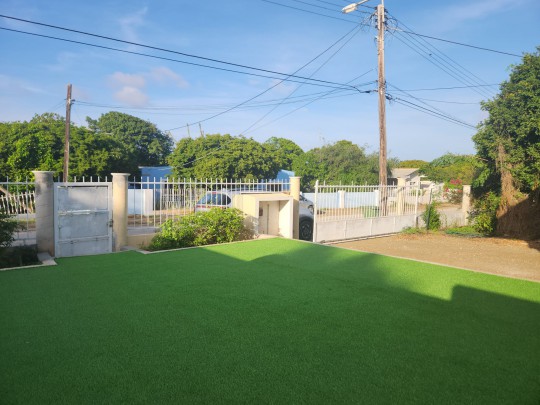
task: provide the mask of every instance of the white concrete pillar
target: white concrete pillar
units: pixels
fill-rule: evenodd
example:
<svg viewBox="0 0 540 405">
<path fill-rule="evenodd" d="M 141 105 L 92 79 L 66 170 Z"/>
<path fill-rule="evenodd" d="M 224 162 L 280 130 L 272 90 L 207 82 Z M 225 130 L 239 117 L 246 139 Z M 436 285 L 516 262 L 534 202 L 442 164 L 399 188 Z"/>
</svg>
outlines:
<svg viewBox="0 0 540 405">
<path fill-rule="evenodd" d="M 36 211 L 35 215 L 36 221 L 36 240 L 38 252 L 41 253 L 48 252 L 53 258 L 55 254 L 55 240 L 54 217 L 54 183 L 53 178 L 54 172 L 50 171 L 33 171 L 35 178 L 35 184 L 36 188 L 35 201 Z"/>
<path fill-rule="evenodd" d="M 463 185 L 462 209 L 462 212 L 466 213 L 470 210 L 471 194 L 471 185 Z"/>
<path fill-rule="evenodd" d="M 405 202 L 404 197 L 406 182 L 404 178 L 398 178 L 397 181 L 397 215 L 403 215 Z"/>
<path fill-rule="evenodd" d="M 345 207 L 345 198 L 346 192 L 343 190 L 339 190 L 338 193 L 338 206 L 340 209 L 344 209 Z"/>
<path fill-rule="evenodd" d="M 294 177 L 290 177 L 290 194 L 293 199 L 293 239 L 299 239 L 299 211 L 300 189 L 300 181 L 301 177 L 297 176 L 292 176 Z"/>
<path fill-rule="evenodd" d="M 127 245 L 128 205 L 128 173 L 112 173 L 112 183 L 113 191 L 112 189 L 113 207 L 113 251 L 120 251 L 123 247 Z"/>
</svg>

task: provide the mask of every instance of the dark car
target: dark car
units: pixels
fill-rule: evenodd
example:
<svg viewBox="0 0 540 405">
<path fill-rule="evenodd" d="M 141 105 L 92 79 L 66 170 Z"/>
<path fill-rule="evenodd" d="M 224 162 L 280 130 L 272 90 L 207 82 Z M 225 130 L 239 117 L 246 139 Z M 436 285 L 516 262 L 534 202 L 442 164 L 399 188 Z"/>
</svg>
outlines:
<svg viewBox="0 0 540 405">
<path fill-rule="evenodd" d="M 313 216 L 310 211 L 305 209 L 300 209 L 299 226 L 299 240 L 312 241 L 313 239 L 313 234 L 314 220 Z"/>
</svg>

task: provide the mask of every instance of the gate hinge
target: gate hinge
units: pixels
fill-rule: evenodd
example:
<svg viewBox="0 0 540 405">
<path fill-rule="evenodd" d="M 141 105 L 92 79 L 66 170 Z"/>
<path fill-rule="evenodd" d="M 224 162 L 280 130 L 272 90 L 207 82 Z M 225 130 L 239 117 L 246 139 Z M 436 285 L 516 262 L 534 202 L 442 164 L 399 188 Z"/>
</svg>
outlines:
<svg viewBox="0 0 540 405">
<path fill-rule="evenodd" d="M 110 227 L 113 227 L 113 219 L 110 219 L 108 223 L 109 228 Z"/>
</svg>

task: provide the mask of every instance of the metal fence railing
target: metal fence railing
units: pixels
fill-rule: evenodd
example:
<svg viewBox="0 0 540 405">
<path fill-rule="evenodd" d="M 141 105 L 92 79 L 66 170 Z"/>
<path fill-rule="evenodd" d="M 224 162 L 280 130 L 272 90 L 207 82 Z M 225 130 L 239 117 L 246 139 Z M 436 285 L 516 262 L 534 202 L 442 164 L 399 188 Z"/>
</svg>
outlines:
<svg viewBox="0 0 540 405">
<path fill-rule="evenodd" d="M 381 186 L 330 185 L 317 183 L 315 187 L 315 193 L 304 193 L 305 197 L 314 201 L 315 205 L 315 217 L 317 222 L 323 222 L 347 219 L 375 218 L 392 216 L 417 214 L 421 192 L 418 187 Z"/>
<path fill-rule="evenodd" d="M 234 195 L 246 193 L 272 193 L 290 191 L 290 181 L 272 180 L 252 180 L 248 181 L 216 180 L 202 180 L 142 177 L 138 180 L 134 179 L 128 182 L 128 229 L 157 228 L 167 220 L 177 218 L 198 211 L 207 210 L 214 207 L 226 208 L 231 206 Z"/>
<path fill-rule="evenodd" d="M 0 211 L 7 213 L 14 220 L 19 224 L 14 234 L 15 241 L 12 245 L 32 245 L 36 243 L 35 205 L 35 187 L 34 182 L 27 179 L 24 181 L 11 181 L 8 179 L 0 183 Z"/>
</svg>

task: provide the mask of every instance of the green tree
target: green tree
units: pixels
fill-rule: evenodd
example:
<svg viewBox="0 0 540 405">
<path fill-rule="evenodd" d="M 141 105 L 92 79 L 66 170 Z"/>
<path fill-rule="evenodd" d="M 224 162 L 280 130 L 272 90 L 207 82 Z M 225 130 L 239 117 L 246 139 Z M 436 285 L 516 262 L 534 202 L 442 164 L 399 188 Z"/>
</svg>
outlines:
<svg viewBox="0 0 540 405">
<path fill-rule="evenodd" d="M 309 191 L 313 190 L 316 179 L 330 183 L 355 184 L 378 184 L 378 153 L 367 154 L 365 149 L 347 140 L 342 140 L 331 144 L 326 145 L 320 148 L 315 148 L 297 157 L 293 163 L 293 169 L 297 175 L 302 177 L 302 190 Z M 397 163 L 394 159 L 389 159 L 389 169 Z"/>
<path fill-rule="evenodd" d="M 278 170 L 277 164 L 270 149 L 265 147 L 253 139 L 241 136 L 235 137 L 228 135 L 212 134 L 196 138 L 183 138 L 177 144 L 168 161 L 173 168 L 174 176 L 182 178 L 212 178 L 235 179 L 264 179 L 275 178 Z"/>
<path fill-rule="evenodd" d="M 480 124 L 478 132 L 473 138 L 481 165 L 473 190 L 475 194 L 481 201 L 477 205 L 481 206 L 482 199 L 486 201 L 485 206 L 491 206 L 488 201 L 496 201 L 495 197 L 500 197 L 494 219 L 492 209 L 483 211 L 490 212 L 492 216 L 485 221 L 492 227 L 496 225 L 497 233 L 533 239 L 540 237 L 540 217 L 538 207 L 538 197 L 540 193 L 540 46 L 535 53 L 524 55 L 521 64 L 513 66 L 508 81 L 503 82 L 500 87 L 500 93 L 492 100 L 482 103 L 482 109 L 490 115 Z"/>
<path fill-rule="evenodd" d="M 528 193 L 540 186 L 540 46 L 536 52 L 531 54 L 525 54 L 521 64 L 513 66 L 509 80 L 502 83 L 500 89 L 500 93 L 492 100 L 482 103 L 482 109 L 488 113 L 489 117 L 481 123 L 478 132 L 473 138 L 477 151 L 477 155 L 482 163 L 480 172 L 475 184 L 476 193 L 483 193 L 489 191 L 500 192 L 502 185 L 507 189 L 507 195 L 503 196 L 502 204 L 517 191 L 524 193 Z"/>
<path fill-rule="evenodd" d="M 274 159 L 278 168 L 279 169 L 288 170 L 292 170 L 293 161 L 300 155 L 304 153 L 302 149 L 298 145 L 292 141 L 285 138 L 273 137 L 264 142 L 263 146 L 266 147 Z"/>
<path fill-rule="evenodd" d="M 426 165 L 429 163 L 423 160 L 403 160 L 405 161 L 400 161 L 397 166 L 397 167 L 402 168 L 417 168 L 421 169 Z"/>
<path fill-rule="evenodd" d="M 167 158 L 171 153 L 173 145 L 173 141 L 170 135 L 162 132 L 152 123 L 130 115 L 118 112 L 109 112 L 102 115 L 96 120 L 87 117 L 87 122 L 90 129 L 96 133 L 111 136 L 123 144 L 126 165 L 123 170 L 133 174 L 139 174 L 138 166 L 157 166 L 166 164 Z"/>
<path fill-rule="evenodd" d="M 447 153 L 444 155 L 435 159 L 421 168 L 421 172 L 431 181 L 443 183 L 448 183 L 452 180 L 460 180 L 464 184 L 471 184 L 475 175 L 478 166 L 477 159 L 474 155 L 462 155 Z"/>
</svg>

